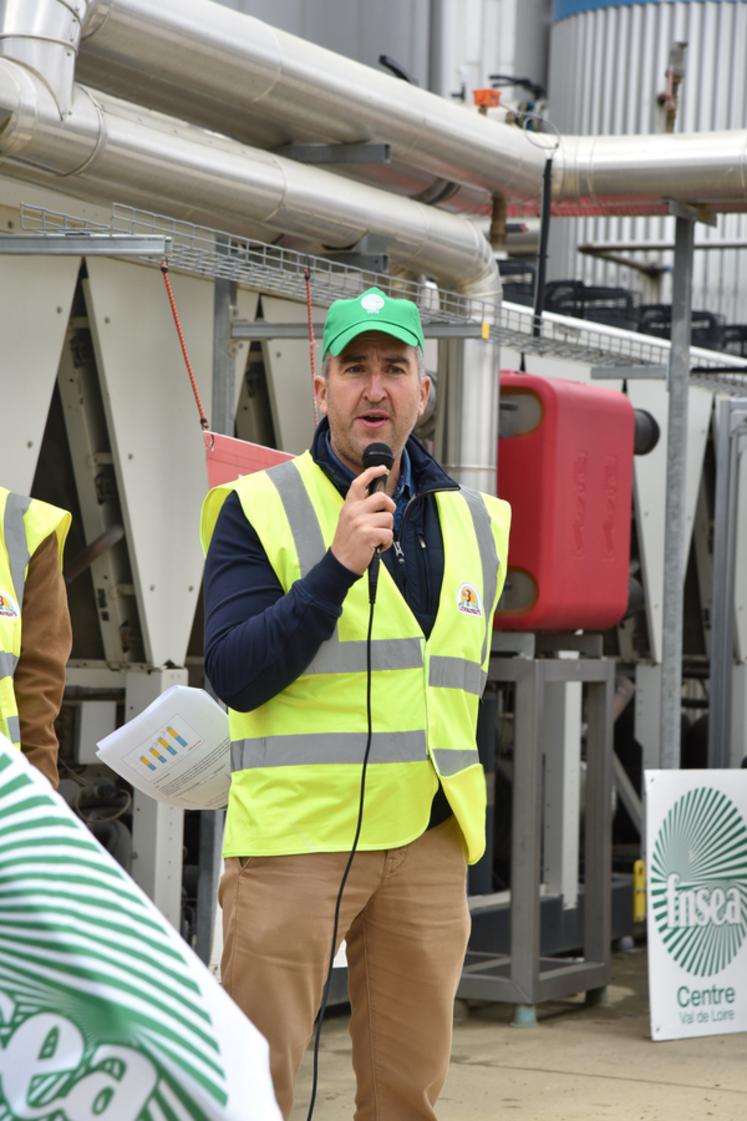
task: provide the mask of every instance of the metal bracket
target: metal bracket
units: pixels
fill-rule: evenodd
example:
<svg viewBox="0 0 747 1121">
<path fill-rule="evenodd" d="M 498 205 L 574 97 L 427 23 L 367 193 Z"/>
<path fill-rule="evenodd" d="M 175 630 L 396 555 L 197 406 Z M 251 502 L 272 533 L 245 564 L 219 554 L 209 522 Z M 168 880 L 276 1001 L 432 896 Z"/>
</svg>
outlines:
<svg viewBox="0 0 747 1121">
<path fill-rule="evenodd" d="M 699 222 L 714 227 L 717 225 L 717 219 L 709 207 L 701 204 L 688 204 L 667 198 L 667 213 L 673 217 L 687 219 L 694 222 Z"/>
<path fill-rule="evenodd" d="M 78 232 L 74 233 L 16 234 L 0 234 L 0 254 L 13 255 L 66 256 L 83 256 L 102 255 L 124 257 L 142 256 L 151 257 L 167 255 L 171 244 L 171 238 L 158 235 L 136 235 Z"/>
<path fill-rule="evenodd" d="M 380 235 L 372 234 L 366 234 L 358 243 L 349 250 L 339 250 L 325 249 L 326 256 L 336 262 L 366 271 L 386 273 L 389 267 L 389 256 L 387 252 L 389 239 Z"/>
<path fill-rule="evenodd" d="M 300 144 L 292 143 L 281 146 L 273 150 L 275 155 L 308 164 L 372 164 L 387 165 L 391 163 L 391 145 L 387 143 L 369 143 L 328 144 Z"/>
</svg>

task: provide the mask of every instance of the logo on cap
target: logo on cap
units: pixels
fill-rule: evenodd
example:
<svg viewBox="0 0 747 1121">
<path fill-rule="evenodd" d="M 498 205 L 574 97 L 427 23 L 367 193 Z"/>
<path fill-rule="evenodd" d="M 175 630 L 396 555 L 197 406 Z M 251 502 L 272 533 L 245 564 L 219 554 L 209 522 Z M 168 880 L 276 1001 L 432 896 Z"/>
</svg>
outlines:
<svg viewBox="0 0 747 1121">
<path fill-rule="evenodd" d="M 482 615 L 482 609 L 479 596 L 477 591 L 473 585 L 466 583 L 462 583 L 459 588 L 457 595 L 457 608 L 462 613 L 478 617 Z"/>
<path fill-rule="evenodd" d="M 361 298 L 360 302 L 361 306 L 366 312 L 374 314 L 380 312 L 384 305 L 385 301 L 381 296 L 375 293 L 368 293 Z"/>
</svg>

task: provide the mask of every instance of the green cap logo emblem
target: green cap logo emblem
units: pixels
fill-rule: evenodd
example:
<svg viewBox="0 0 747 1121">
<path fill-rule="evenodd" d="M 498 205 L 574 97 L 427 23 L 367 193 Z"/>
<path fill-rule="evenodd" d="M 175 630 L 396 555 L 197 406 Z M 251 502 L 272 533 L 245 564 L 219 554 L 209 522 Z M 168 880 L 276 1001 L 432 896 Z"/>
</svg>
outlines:
<svg viewBox="0 0 747 1121">
<path fill-rule="evenodd" d="M 675 802 L 661 825 L 654 844 L 650 873 L 651 902 L 655 921 L 665 947 L 680 967 L 698 977 L 710 977 L 727 967 L 738 953 L 747 932 L 747 827 L 735 804 L 719 790 L 705 786 L 693 789 Z"/>
<path fill-rule="evenodd" d="M 365 311 L 374 314 L 379 313 L 385 305 L 385 300 L 381 296 L 374 292 L 370 292 L 362 297 L 360 302 Z"/>
</svg>

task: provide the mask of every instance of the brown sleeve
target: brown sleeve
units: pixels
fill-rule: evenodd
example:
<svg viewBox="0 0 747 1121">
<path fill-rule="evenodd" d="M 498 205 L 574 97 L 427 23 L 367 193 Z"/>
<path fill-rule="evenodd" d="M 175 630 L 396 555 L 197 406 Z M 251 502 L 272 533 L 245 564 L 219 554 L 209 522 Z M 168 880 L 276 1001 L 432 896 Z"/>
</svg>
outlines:
<svg viewBox="0 0 747 1121">
<path fill-rule="evenodd" d="M 61 706 L 65 680 L 66 664 L 71 651 L 72 637 L 66 587 L 60 570 L 57 536 L 53 533 L 41 543 L 30 560 L 23 596 L 21 653 L 14 676 L 14 687 L 19 711 L 21 747 L 28 759 L 57 787 L 59 782 L 57 765 L 58 741 L 53 724 Z"/>
</svg>

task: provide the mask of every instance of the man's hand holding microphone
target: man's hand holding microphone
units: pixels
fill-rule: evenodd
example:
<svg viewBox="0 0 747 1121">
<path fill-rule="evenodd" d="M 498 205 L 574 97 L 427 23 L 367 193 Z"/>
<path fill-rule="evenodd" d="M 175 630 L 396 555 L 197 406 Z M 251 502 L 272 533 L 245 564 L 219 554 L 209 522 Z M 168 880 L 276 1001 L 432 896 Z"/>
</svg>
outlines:
<svg viewBox="0 0 747 1121">
<path fill-rule="evenodd" d="M 373 443 L 365 449 L 363 456 L 363 470 L 351 483 L 338 522 L 331 549 L 337 560 L 351 571 L 361 575 L 369 568 L 369 600 L 374 601 L 378 574 L 379 554 L 392 546 L 395 503 L 384 490 L 393 462 L 392 450 L 385 443 Z"/>
</svg>

